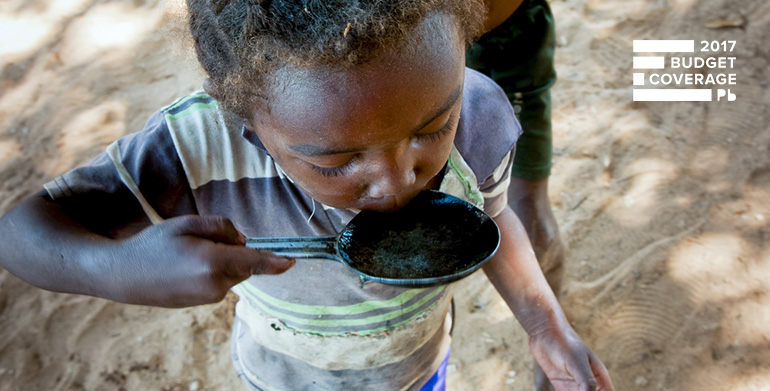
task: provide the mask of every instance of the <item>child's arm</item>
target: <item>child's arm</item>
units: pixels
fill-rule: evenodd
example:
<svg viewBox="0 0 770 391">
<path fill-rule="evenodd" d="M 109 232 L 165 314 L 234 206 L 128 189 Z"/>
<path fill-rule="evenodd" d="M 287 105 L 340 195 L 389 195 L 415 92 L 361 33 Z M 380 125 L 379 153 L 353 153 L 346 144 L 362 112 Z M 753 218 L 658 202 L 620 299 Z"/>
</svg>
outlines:
<svg viewBox="0 0 770 391">
<path fill-rule="evenodd" d="M 245 247 L 243 237 L 227 219 L 216 217 L 188 216 L 173 218 L 152 227 L 145 221 L 140 232 L 133 234 L 131 228 L 138 219 L 121 214 L 122 207 L 104 207 L 118 204 L 107 202 L 108 194 L 78 204 L 68 203 L 65 207 L 51 200 L 44 191 L 20 203 L 0 219 L 0 265 L 30 284 L 52 291 L 92 295 L 121 302 L 169 307 L 178 307 L 215 302 L 222 299 L 229 288 L 253 274 L 275 274 L 283 272 L 293 265 L 292 261 Z M 120 225 L 110 227 L 96 222 L 123 221 Z M 119 239 L 105 232 L 122 232 L 125 238 Z M 89 220 L 77 220 L 72 216 L 91 216 Z"/>
<path fill-rule="evenodd" d="M 484 267 L 485 273 L 509 306 L 529 336 L 531 351 L 557 391 L 578 390 L 582 391 L 593 390 L 609 391 L 613 389 L 607 370 L 601 362 L 585 344 L 569 324 L 555 296 L 549 287 L 535 258 L 534 253 L 522 225 L 510 208 L 506 207 L 504 211 L 495 218 L 501 232 L 501 243 L 497 253 Z"/>
</svg>

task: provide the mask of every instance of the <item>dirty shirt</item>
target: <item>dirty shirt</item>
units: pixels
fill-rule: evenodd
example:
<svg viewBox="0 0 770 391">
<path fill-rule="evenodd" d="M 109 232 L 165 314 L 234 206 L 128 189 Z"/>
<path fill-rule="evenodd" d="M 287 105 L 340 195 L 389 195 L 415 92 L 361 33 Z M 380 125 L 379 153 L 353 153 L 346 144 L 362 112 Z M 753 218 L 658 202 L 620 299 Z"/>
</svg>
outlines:
<svg viewBox="0 0 770 391">
<path fill-rule="evenodd" d="M 238 375 L 251 390 L 278 391 L 313 390 L 419 390 L 442 363 L 449 349 L 451 320 L 448 315 L 453 285 L 414 289 L 362 282 L 358 275 L 339 262 L 324 260 L 300 260 L 292 269 L 278 276 L 252 276 L 232 289 L 239 296 L 231 341 L 233 361 Z M 122 137 L 87 165 L 69 172 L 44 185 L 53 200 L 107 193 L 117 208 L 136 208 L 156 224 L 168 218 L 188 214 L 227 216 L 247 237 L 319 236 L 337 234 L 357 212 L 328 207 L 312 199 L 282 171 L 253 132 L 246 131 L 240 118 L 223 109 L 218 102 L 202 91 L 180 99 L 154 114 L 141 132 Z M 473 70 L 466 70 L 463 99 L 456 139 L 439 190 L 465 199 L 494 217 L 505 208 L 512 155 L 521 130 L 505 94 L 490 80 Z"/>
</svg>

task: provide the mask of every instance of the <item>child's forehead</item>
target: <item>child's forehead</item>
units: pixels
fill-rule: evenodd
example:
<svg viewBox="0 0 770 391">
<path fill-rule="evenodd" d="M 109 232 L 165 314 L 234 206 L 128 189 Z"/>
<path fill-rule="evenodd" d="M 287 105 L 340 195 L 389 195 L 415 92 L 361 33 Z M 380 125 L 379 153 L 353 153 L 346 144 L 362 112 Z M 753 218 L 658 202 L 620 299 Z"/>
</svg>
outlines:
<svg viewBox="0 0 770 391">
<path fill-rule="evenodd" d="M 457 73 L 458 65 L 464 62 L 464 40 L 460 31 L 452 16 L 440 13 L 428 18 L 419 25 L 400 47 L 386 51 L 367 63 L 356 65 L 323 65 L 301 68 L 286 66 L 274 71 L 271 86 L 268 92 L 271 113 L 287 111 L 292 115 L 308 106 L 331 99 L 341 100 L 353 104 L 360 100 L 391 92 L 396 88 L 407 94 L 411 92 L 402 87 L 423 88 L 431 88 L 431 83 L 436 84 L 438 79 L 445 79 L 448 74 L 454 74 L 457 81 L 461 81 L 462 75 Z"/>
<path fill-rule="evenodd" d="M 464 75 L 464 42 L 450 39 L 450 34 L 441 39 L 424 40 L 427 44 L 417 50 L 405 50 L 388 53 L 362 66 L 351 67 L 308 69 L 298 69 L 284 68 L 275 75 L 280 78 L 280 86 L 273 88 L 270 94 L 270 109 L 266 119 L 272 120 L 274 129 L 301 129 L 306 133 L 308 125 L 323 129 L 326 124 L 341 122 L 346 119 L 356 118 L 346 123 L 366 127 L 365 119 L 370 118 L 378 124 L 371 126 L 387 126 L 388 114 L 409 112 L 412 106 L 432 110 L 432 105 L 441 105 L 462 86 Z"/>
</svg>

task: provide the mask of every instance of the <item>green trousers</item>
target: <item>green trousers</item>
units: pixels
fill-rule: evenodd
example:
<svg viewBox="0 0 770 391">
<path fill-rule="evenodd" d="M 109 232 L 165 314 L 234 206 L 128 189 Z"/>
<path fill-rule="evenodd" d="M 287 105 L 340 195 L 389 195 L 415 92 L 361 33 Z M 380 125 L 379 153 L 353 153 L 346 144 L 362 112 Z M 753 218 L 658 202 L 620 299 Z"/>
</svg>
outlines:
<svg viewBox="0 0 770 391">
<path fill-rule="evenodd" d="M 483 36 L 466 52 L 466 65 L 487 75 L 502 87 L 508 97 L 523 128 L 523 134 L 517 144 L 517 152 L 514 160 L 512 176 L 528 180 L 546 179 L 550 174 L 552 163 L 552 137 L 550 87 L 556 82 L 556 73 L 554 67 L 555 36 L 553 19 L 549 5 L 545 0 L 524 0 L 521 6 L 503 23 Z"/>
</svg>

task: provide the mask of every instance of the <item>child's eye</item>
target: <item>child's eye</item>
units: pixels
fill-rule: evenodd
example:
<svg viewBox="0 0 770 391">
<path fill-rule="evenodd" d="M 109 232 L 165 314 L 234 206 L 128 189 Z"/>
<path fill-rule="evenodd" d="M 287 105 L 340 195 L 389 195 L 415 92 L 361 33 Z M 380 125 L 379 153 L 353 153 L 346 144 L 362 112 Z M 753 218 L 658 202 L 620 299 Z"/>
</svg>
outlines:
<svg viewBox="0 0 770 391">
<path fill-rule="evenodd" d="M 310 163 L 308 163 L 315 171 L 326 177 L 334 177 L 342 175 L 346 175 L 349 171 L 351 167 L 352 160 L 340 166 L 334 167 L 326 167 L 320 166 Z"/>
<path fill-rule="evenodd" d="M 427 134 L 417 134 L 414 136 L 418 139 L 430 140 L 428 141 L 434 142 L 440 140 L 442 136 L 446 134 L 451 133 L 456 122 L 456 115 L 452 115 L 444 126 L 438 130 L 434 132 Z"/>
<path fill-rule="evenodd" d="M 415 136 L 419 139 L 425 139 L 429 140 L 433 142 L 440 140 L 442 136 L 451 131 L 451 127 L 449 126 L 445 126 L 438 130 L 438 131 L 427 134 L 418 134 Z"/>
</svg>

